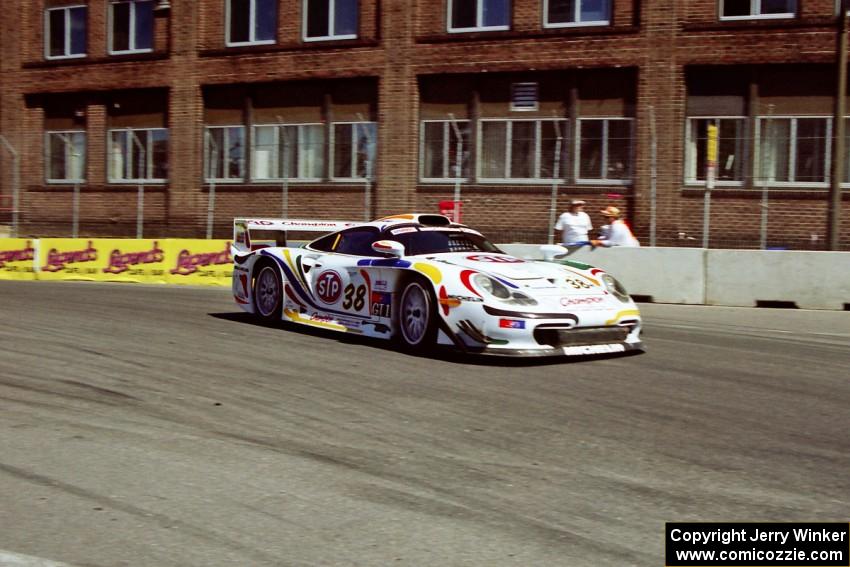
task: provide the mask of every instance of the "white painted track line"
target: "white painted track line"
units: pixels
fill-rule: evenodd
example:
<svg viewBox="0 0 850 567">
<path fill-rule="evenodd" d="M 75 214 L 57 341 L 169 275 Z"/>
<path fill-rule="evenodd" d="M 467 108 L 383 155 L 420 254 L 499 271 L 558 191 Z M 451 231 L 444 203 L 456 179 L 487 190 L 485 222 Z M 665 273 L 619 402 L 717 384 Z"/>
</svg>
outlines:
<svg viewBox="0 0 850 567">
<path fill-rule="evenodd" d="M 72 567 L 71 565 L 37 557 L 14 553 L 0 550 L 0 567 Z"/>
</svg>

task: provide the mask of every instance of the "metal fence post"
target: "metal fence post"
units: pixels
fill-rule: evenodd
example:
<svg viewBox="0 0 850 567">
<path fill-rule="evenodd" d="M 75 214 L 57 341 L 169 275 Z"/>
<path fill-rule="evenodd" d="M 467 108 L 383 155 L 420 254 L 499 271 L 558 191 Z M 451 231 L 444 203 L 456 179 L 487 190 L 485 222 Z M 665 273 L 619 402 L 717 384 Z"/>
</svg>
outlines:
<svg viewBox="0 0 850 567">
<path fill-rule="evenodd" d="M 456 152 L 455 175 L 455 184 L 453 198 L 453 222 L 460 223 L 461 189 L 462 170 L 463 140 L 462 135 L 453 114 L 449 114 L 451 126 L 457 142 Z"/>
<path fill-rule="evenodd" d="M 552 121 L 555 127 L 557 139 L 556 139 L 554 160 L 553 169 L 553 179 L 551 191 L 549 219 L 548 244 L 553 244 L 557 210 L 558 190 L 560 179 L 560 160 L 562 149 L 563 138 L 558 120 Z"/>
<path fill-rule="evenodd" d="M 717 163 L 718 143 L 718 126 L 715 124 L 709 124 L 707 128 L 707 155 L 706 188 L 704 193 L 703 228 L 703 232 L 702 247 L 706 249 L 709 247 L 710 229 L 710 218 L 711 192 L 714 188 Z"/>
<path fill-rule="evenodd" d="M 281 205 L 281 214 L 282 218 L 287 218 L 288 212 L 288 188 L 290 172 L 289 171 L 289 162 L 288 158 L 289 138 L 288 130 L 284 125 L 281 117 L 277 116 L 279 130 L 282 136 L 283 151 L 281 153 L 283 160 L 282 168 Z M 298 149 L 296 146 L 295 150 L 297 153 Z"/>
<path fill-rule="evenodd" d="M 79 201 L 80 191 L 79 182 L 75 180 L 72 197 L 72 231 L 71 238 L 78 238 L 79 216 Z M 77 157 L 73 153 L 72 156 Z"/>
<path fill-rule="evenodd" d="M 845 138 L 846 132 L 845 116 L 846 112 L 846 96 L 848 49 L 848 31 L 847 24 L 848 0 L 839 0 L 839 9 L 837 39 L 837 55 L 836 88 L 833 121 L 833 136 L 832 145 L 833 159 L 827 208 L 828 212 L 827 225 L 827 250 L 840 250 L 840 232 L 842 197 L 842 185 L 847 164 L 844 163 L 846 142 Z"/>
<path fill-rule="evenodd" d="M 650 169 L 650 246 L 655 248 L 656 244 L 657 218 L 657 136 L 655 110 L 653 105 L 649 105 L 650 123 L 650 133 L 651 141 L 650 148 L 651 152 Z"/>
<path fill-rule="evenodd" d="M 79 175 L 75 175 L 72 197 L 72 221 L 71 234 L 72 238 L 78 238 L 79 217 L 80 183 Z M 72 163 L 75 167 L 80 154 L 76 150 L 71 139 L 67 134 L 60 133 L 58 134 L 66 145 L 66 152 L 69 145 L 72 149 L 70 155 L 72 159 Z"/>
<path fill-rule="evenodd" d="M 205 137 L 208 145 L 205 147 L 210 148 L 210 158 L 206 172 L 210 173 L 210 166 L 212 166 L 212 174 L 209 178 L 210 185 L 207 214 L 207 224 L 206 239 L 211 239 L 213 234 L 214 211 L 215 205 L 215 186 L 218 152 L 219 149 L 217 144 L 210 134 L 209 130 L 205 130 Z"/>
<path fill-rule="evenodd" d="M 4 136 L 0 135 L 0 141 L 7 149 L 12 156 L 13 169 L 12 176 L 12 237 L 18 237 L 19 221 L 20 180 L 20 157 L 18 153 L 11 144 Z"/>
<path fill-rule="evenodd" d="M 365 166 L 364 193 L 364 221 L 371 221 L 373 216 L 371 211 L 372 207 L 372 175 L 373 161 L 372 156 L 375 150 L 375 142 L 369 129 L 363 125 L 368 123 L 362 115 L 358 112 L 357 116 L 361 123 L 354 125 L 353 130 L 356 144 L 357 138 L 357 128 L 362 126 L 367 141 Z M 356 145 L 351 151 L 356 151 Z"/>
<path fill-rule="evenodd" d="M 767 246 L 769 203 L 769 178 L 764 167 L 765 161 L 769 152 L 765 149 L 759 161 L 762 169 L 762 184 L 760 220 L 760 249 L 764 250 Z M 767 143 L 767 147 L 772 148 L 772 117 L 774 108 L 774 104 L 769 104 L 765 136 Z M 770 156 L 771 160 L 777 159 L 772 149 L 770 149 Z"/>
<path fill-rule="evenodd" d="M 138 177 L 139 181 L 137 197 L 137 217 L 136 238 L 139 239 L 143 238 L 144 208 L 144 184 L 142 180 L 145 178 L 144 169 L 146 161 L 146 150 L 139 140 L 135 132 L 128 129 L 128 134 L 140 153 Z"/>
</svg>

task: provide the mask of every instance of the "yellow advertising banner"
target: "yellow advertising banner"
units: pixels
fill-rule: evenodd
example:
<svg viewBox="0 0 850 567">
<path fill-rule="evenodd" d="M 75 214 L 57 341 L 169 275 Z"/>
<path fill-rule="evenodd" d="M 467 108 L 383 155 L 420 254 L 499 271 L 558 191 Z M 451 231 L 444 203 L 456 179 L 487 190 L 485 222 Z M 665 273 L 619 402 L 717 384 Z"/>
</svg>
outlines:
<svg viewBox="0 0 850 567">
<path fill-rule="evenodd" d="M 230 253 L 231 241 L 226 240 L 181 239 L 165 240 L 166 254 L 169 263 L 168 278 L 168 283 L 177 284 L 204 285 L 231 285 L 231 279 L 233 271 L 233 259 Z"/>
<path fill-rule="evenodd" d="M 165 252 L 165 240 L 145 239 L 101 239 L 93 241 L 97 250 L 104 255 L 105 267 L 101 268 L 98 274 L 98 279 L 121 282 L 156 283 L 166 283 L 168 263 Z"/>
<path fill-rule="evenodd" d="M 24 279 L 98 281 L 230 286 L 233 269 L 233 261 L 230 251 L 231 242 L 227 240 L 179 239 L 111 239 L 79 238 L 15 239 L 0 239 L 0 279 Z"/>
<path fill-rule="evenodd" d="M 35 278 L 35 263 L 36 247 L 37 241 L 32 239 L 2 238 L 0 241 L 0 280 L 31 280 Z"/>
<path fill-rule="evenodd" d="M 165 241 L 150 239 L 41 239 L 39 249 L 39 271 L 37 277 L 42 280 L 72 280 L 153 283 L 167 283 L 167 262 L 164 246 Z"/>
</svg>

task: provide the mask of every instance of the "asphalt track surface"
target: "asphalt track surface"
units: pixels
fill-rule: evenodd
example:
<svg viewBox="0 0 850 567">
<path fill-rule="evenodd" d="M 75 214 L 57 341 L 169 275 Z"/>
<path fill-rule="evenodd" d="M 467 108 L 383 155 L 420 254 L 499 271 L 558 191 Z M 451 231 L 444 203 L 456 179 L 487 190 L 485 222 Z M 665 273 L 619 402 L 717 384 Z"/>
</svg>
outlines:
<svg viewBox="0 0 850 567">
<path fill-rule="evenodd" d="M 665 521 L 847 521 L 850 508 L 850 313 L 643 305 L 648 353 L 630 357 L 550 362 L 410 356 L 381 343 L 287 326 L 260 326 L 239 314 L 226 289 L 0 281 L 0 562 L 32 566 L 42 559 L 80 566 L 427 565 L 537 566 L 662 565 Z"/>
</svg>

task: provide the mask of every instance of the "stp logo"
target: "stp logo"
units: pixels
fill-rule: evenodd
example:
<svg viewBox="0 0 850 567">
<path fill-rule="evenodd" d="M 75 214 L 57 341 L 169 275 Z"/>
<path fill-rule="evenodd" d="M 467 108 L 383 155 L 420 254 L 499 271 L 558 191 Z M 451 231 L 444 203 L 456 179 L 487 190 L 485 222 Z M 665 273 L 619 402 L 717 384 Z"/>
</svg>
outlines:
<svg viewBox="0 0 850 567">
<path fill-rule="evenodd" d="M 471 261 L 479 262 L 502 263 L 524 263 L 524 260 L 507 256 L 478 255 L 471 255 L 466 258 Z"/>
<path fill-rule="evenodd" d="M 317 294 L 320 300 L 327 304 L 332 304 L 337 302 L 342 292 L 342 280 L 338 273 L 332 270 L 323 271 L 317 278 L 316 287 Z"/>
</svg>

